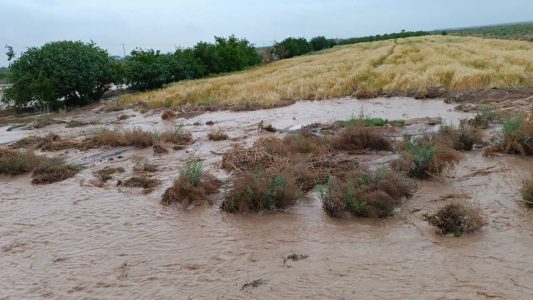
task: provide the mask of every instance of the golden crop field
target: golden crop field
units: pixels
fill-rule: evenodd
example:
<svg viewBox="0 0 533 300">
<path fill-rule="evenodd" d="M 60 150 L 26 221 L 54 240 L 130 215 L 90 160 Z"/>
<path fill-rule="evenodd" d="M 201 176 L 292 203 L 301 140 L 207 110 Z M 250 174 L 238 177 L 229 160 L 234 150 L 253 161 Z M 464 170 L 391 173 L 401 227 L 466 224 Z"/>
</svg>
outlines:
<svg viewBox="0 0 533 300">
<path fill-rule="evenodd" d="M 336 47 L 322 52 L 280 61 L 248 70 L 206 79 L 179 82 L 163 89 L 122 97 L 117 104 L 126 105 L 144 101 L 151 107 L 174 107 L 187 104 L 259 105 L 265 107 L 270 107 L 288 100 L 317 100 L 351 96 L 371 97 L 383 92 L 404 92 L 415 91 L 423 93 L 433 87 L 445 87 L 451 90 L 461 90 L 475 88 L 533 87 L 533 43 L 517 41 L 482 39 L 470 37 L 444 36 L 427 36 Z"/>
</svg>

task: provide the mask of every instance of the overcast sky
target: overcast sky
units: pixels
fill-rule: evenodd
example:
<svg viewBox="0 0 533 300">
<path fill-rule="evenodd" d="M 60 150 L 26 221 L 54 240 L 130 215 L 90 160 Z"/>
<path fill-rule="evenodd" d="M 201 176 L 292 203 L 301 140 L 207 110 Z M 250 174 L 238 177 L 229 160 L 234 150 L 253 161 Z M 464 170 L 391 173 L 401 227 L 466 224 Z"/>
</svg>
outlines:
<svg viewBox="0 0 533 300">
<path fill-rule="evenodd" d="M 533 20 L 533 0 L 527 0 L 316 0 L 188 0 L 13 0 L 0 0 L 0 46 L 7 44 L 13 46 L 17 53 L 31 46 L 39 46 L 48 41 L 59 40 L 71 40 L 94 41 L 103 48 L 108 49 L 111 54 L 122 55 L 122 43 L 128 53 L 135 47 L 154 48 L 169 51 L 178 46 L 190 46 L 199 41 L 212 41 L 213 35 L 224 36 L 234 34 L 239 37 L 245 37 L 258 46 L 265 46 L 289 36 L 302 36 L 308 38 L 319 35 L 330 37 L 354 37 L 406 30 L 426 30 Z M 1 48 L 0 66 L 7 66 L 5 51 Z"/>
</svg>

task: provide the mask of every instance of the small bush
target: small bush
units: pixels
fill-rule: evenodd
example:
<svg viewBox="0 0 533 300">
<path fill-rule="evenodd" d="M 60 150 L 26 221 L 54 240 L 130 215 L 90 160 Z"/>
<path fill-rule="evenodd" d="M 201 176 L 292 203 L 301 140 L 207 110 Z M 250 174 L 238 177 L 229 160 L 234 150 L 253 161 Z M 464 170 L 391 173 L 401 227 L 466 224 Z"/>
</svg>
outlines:
<svg viewBox="0 0 533 300">
<path fill-rule="evenodd" d="M 37 184 L 46 184 L 61 181 L 72 177 L 78 173 L 80 169 L 80 167 L 67 164 L 62 160 L 57 158 L 50 158 L 34 155 L 31 151 L 22 152 L 5 149 L 0 149 L 0 174 L 13 175 L 18 175 L 31 172 L 33 171 L 32 178 L 33 178 L 32 183 Z"/>
<path fill-rule="evenodd" d="M 300 195 L 300 191 L 297 186 L 295 178 L 287 172 L 279 173 L 272 170 L 252 172 L 247 171 L 240 174 L 232 181 L 232 188 L 226 196 L 221 206 L 222 209 L 231 213 L 258 212 L 264 210 L 272 210 L 284 208 L 295 203 Z"/>
<path fill-rule="evenodd" d="M 116 173 L 123 173 L 125 172 L 124 168 L 120 167 L 105 167 L 105 168 L 94 172 L 94 175 L 103 182 L 105 182 L 111 179 L 112 179 L 112 175 Z"/>
<path fill-rule="evenodd" d="M 134 176 L 127 180 L 123 183 L 123 186 L 130 187 L 139 187 L 148 190 L 154 189 L 156 187 L 160 184 L 159 180 L 146 177 L 142 176 Z"/>
<path fill-rule="evenodd" d="M 436 213 L 432 215 L 426 216 L 429 223 L 437 228 L 441 234 L 452 234 L 455 236 L 460 236 L 466 233 L 474 232 L 479 230 L 486 224 L 479 212 L 473 209 L 464 207 L 464 206 L 457 204 L 448 204 L 442 208 Z"/>
<path fill-rule="evenodd" d="M 219 141 L 226 140 L 228 139 L 228 135 L 225 132 L 221 130 L 216 130 L 218 131 L 215 131 L 208 133 L 208 139 L 214 141 Z"/>
<path fill-rule="evenodd" d="M 503 126 L 504 139 L 501 147 L 503 152 L 511 154 L 529 155 L 533 155 L 533 120 L 526 120 L 521 117 L 515 117 L 508 120 L 504 121 Z"/>
<path fill-rule="evenodd" d="M 157 172 L 158 170 L 158 166 L 147 161 L 144 161 L 139 163 L 134 166 L 134 171 L 139 172 L 146 172 L 150 173 Z"/>
<path fill-rule="evenodd" d="M 392 171 L 384 168 L 374 172 L 356 172 L 348 176 L 343 180 L 333 177 L 329 182 L 326 188 L 319 193 L 324 211 L 329 215 L 335 217 L 341 217 L 346 213 L 362 217 L 374 217 L 383 218 L 389 216 L 392 212 L 395 206 L 399 204 L 402 198 L 410 196 L 412 192 L 412 185 L 407 179 Z"/>
<path fill-rule="evenodd" d="M 45 159 L 40 161 L 36 168 L 34 169 L 32 177 L 32 184 L 48 184 L 58 182 L 70 178 L 74 176 L 80 171 L 79 167 L 70 165 L 65 163 L 59 159 Z"/>
<path fill-rule="evenodd" d="M 463 125 L 457 129 L 455 129 L 449 126 L 442 126 L 439 131 L 436 138 L 442 143 L 453 149 L 458 150 L 462 150 L 471 151 L 474 145 L 482 143 L 482 136 L 479 130 L 472 126 L 467 125 Z"/>
<path fill-rule="evenodd" d="M 384 136 L 382 132 L 372 128 L 358 126 L 350 127 L 344 129 L 332 139 L 332 144 L 333 148 L 338 150 L 355 151 L 367 149 L 374 150 L 392 150 L 392 145 L 389 139 Z"/>
<path fill-rule="evenodd" d="M 448 167 L 456 163 L 461 158 L 460 153 L 444 144 L 437 142 L 437 139 L 433 136 L 428 135 L 421 138 L 408 138 L 404 139 L 403 146 L 404 150 L 402 151 L 401 158 L 395 163 L 395 167 L 399 170 L 408 172 L 408 176 L 423 179 L 432 176 L 438 176 Z"/>
<path fill-rule="evenodd" d="M 14 151 L 0 148 L 0 174 L 13 175 L 17 175 L 27 173 L 33 170 L 33 168 L 37 165 L 40 158 L 29 151 L 25 152 Z"/>
<path fill-rule="evenodd" d="M 533 176 L 531 176 L 531 178 L 527 180 L 524 181 L 523 186 L 521 190 L 522 197 L 525 202 L 530 206 L 533 206 Z"/>
<path fill-rule="evenodd" d="M 221 184 L 222 183 L 209 173 L 203 172 L 202 167 L 202 163 L 199 161 L 190 161 L 181 171 L 178 179 L 174 182 L 173 186 L 166 190 L 162 197 L 162 204 L 167 205 L 174 203 L 179 203 L 186 209 L 190 204 L 208 200 L 207 197 L 210 194 L 217 193 Z"/>
<path fill-rule="evenodd" d="M 170 110 L 167 110 L 163 112 L 161 116 L 162 120 L 168 120 L 176 118 L 176 114 L 175 112 Z"/>
</svg>

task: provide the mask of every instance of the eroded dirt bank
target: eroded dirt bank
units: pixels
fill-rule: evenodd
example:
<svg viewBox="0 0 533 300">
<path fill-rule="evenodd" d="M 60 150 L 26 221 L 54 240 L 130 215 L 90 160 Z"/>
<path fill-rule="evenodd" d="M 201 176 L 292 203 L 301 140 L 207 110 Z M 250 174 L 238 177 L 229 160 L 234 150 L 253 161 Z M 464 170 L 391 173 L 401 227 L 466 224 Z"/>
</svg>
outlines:
<svg viewBox="0 0 533 300">
<path fill-rule="evenodd" d="M 233 143 L 252 143 L 256 138 L 273 134 L 256 130 L 260 120 L 272 123 L 276 128 L 285 130 L 316 122 L 329 122 L 357 115 L 363 110 L 366 115 L 391 119 L 412 119 L 426 117 L 441 117 L 450 124 L 471 115 L 453 111 L 453 106 L 437 100 L 423 101 L 401 98 L 360 101 L 350 99 L 316 102 L 303 102 L 273 110 L 234 113 L 226 112 L 207 113 L 193 118 L 162 121 L 159 113 L 141 114 L 135 111 L 105 113 L 96 108 L 82 115 L 66 115 L 58 118 L 67 121 L 74 119 L 95 124 L 67 129 L 63 123 L 32 130 L 0 128 L 0 143 L 8 143 L 29 135 L 43 135 L 50 132 L 76 137 L 101 127 L 140 127 L 153 130 L 172 129 L 178 124 L 191 131 L 196 142 L 182 150 L 170 150 L 169 154 L 154 156 L 151 148 L 141 150 L 130 148 L 94 149 L 89 151 L 67 150 L 56 153 L 69 161 L 83 164 L 86 168 L 73 178 L 51 185 L 31 186 L 29 176 L 0 177 L 0 275 L 0 294 L 13 299 L 35 297 L 66 298 L 209 298 L 312 298 L 317 299 L 404 298 L 533 298 L 532 280 L 533 212 L 518 202 L 521 180 L 533 166 L 533 159 L 502 155 L 486 159 L 479 150 L 468 154 L 440 180 L 419 181 L 416 194 L 406 201 L 396 216 L 381 220 L 349 219 L 332 219 L 323 212 L 316 193 L 310 193 L 295 206 L 285 211 L 255 215 L 233 215 L 220 211 L 218 205 L 196 207 L 188 210 L 160 205 L 161 194 L 178 175 L 180 169 L 192 156 L 204 159 L 205 166 L 222 180 L 229 176 L 219 168 L 221 156 Z M 438 236 L 422 216 L 454 201 L 478 207 L 489 223 L 481 232 L 457 238 Z M 155 176 L 163 183 L 151 193 L 145 195 L 141 190 L 116 186 L 116 181 L 131 176 L 135 163 L 146 159 L 160 167 Z M 125 167 L 126 173 L 117 175 L 102 188 L 91 184 L 92 172 L 105 166 Z M 387 161 L 387 154 L 374 153 L 358 157 L 359 163 L 369 165 Z M 207 132 L 218 128 L 225 130 L 232 139 L 220 142 L 207 141 Z M 413 134 L 434 128 L 421 121 L 404 129 Z M 294 253 L 308 256 L 298 261 L 283 259 Z M 127 120 L 117 121 L 121 114 L 132 115 Z M 213 199 L 219 204 L 223 197 L 222 192 Z M 205 125 L 205 121 L 215 121 L 215 126 Z M 244 284 L 255 281 L 257 286 Z"/>
</svg>

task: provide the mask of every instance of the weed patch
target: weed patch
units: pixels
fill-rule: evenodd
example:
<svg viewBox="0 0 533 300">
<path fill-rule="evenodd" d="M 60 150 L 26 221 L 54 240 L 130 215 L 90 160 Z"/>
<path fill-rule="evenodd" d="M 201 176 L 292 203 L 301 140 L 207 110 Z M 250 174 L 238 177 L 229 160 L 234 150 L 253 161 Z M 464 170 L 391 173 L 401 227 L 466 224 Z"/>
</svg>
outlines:
<svg viewBox="0 0 533 300">
<path fill-rule="evenodd" d="M 384 218 L 390 215 L 395 207 L 399 204 L 402 198 L 411 196 L 413 187 L 412 182 L 391 170 L 384 168 L 374 172 L 356 172 L 342 180 L 335 177 L 331 178 L 326 188 L 320 191 L 320 197 L 324 211 L 329 215 L 333 217 L 341 217 L 348 213 L 355 216 Z"/>
<path fill-rule="evenodd" d="M 485 224 L 485 222 L 477 210 L 465 207 L 459 204 L 448 204 L 432 215 L 427 215 L 426 218 L 430 224 L 437 228 L 441 234 L 452 234 L 455 236 L 460 236 L 466 233 L 474 232 L 480 230 Z"/>
<path fill-rule="evenodd" d="M 390 140 L 384 136 L 383 131 L 379 131 L 373 128 L 370 128 L 358 126 L 348 127 L 344 129 L 337 135 L 332 138 L 332 145 L 334 149 L 349 151 L 358 151 L 366 149 L 373 150 L 392 150 L 392 145 Z"/>
<path fill-rule="evenodd" d="M 162 204 L 167 205 L 174 203 L 180 203 L 183 208 L 187 208 L 190 204 L 197 203 L 208 200 L 207 196 L 210 194 L 217 193 L 221 185 L 220 181 L 210 174 L 203 171 L 201 162 L 194 160 L 187 163 L 187 165 L 181 170 L 179 178 L 174 182 L 173 186 L 166 190 L 162 197 Z"/>
<path fill-rule="evenodd" d="M 146 190 L 151 190 L 158 186 L 160 183 L 160 181 L 156 179 L 149 178 L 144 176 L 134 176 L 124 182 L 122 185 L 126 187 L 136 187 L 143 188 Z"/>
<path fill-rule="evenodd" d="M 272 210 L 285 208 L 295 203 L 298 198 L 301 194 L 299 189 L 296 184 L 296 180 L 293 175 L 286 172 L 278 173 L 269 168 L 269 170 L 253 172 L 248 171 L 240 174 L 235 177 L 232 183 L 232 188 L 227 194 L 221 206 L 223 210 L 232 213 L 258 212 L 264 210 Z"/>
<path fill-rule="evenodd" d="M 228 135 L 224 132 L 221 130 L 216 130 L 218 131 L 213 131 L 209 133 L 208 134 L 208 139 L 214 141 L 219 141 L 226 140 L 228 139 Z"/>
<path fill-rule="evenodd" d="M 123 173 L 125 172 L 124 168 L 120 167 L 105 167 L 105 168 L 94 172 L 94 175 L 103 182 L 105 182 L 111 179 L 112 179 L 112 175 L 116 173 Z"/>
<path fill-rule="evenodd" d="M 400 159 L 394 163 L 394 167 L 398 170 L 407 172 L 408 176 L 422 179 L 433 176 L 439 176 L 446 168 L 455 164 L 461 157 L 460 153 L 446 145 L 446 143 L 439 142 L 435 136 L 427 135 L 420 138 L 405 138 L 403 144 L 403 150 Z"/>
</svg>

